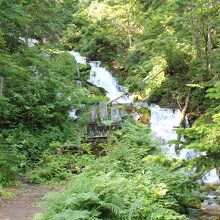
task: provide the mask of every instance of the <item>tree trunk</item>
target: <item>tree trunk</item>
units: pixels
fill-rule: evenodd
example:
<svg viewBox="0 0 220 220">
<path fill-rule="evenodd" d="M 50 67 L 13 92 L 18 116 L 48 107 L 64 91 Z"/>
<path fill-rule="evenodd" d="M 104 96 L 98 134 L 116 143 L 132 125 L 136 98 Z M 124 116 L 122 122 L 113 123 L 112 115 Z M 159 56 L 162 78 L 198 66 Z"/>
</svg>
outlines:
<svg viewBox="0 0 220 220">
<path fill-rule="evenodd" d="M 3 95 L 3 80 L 4 78 L 0 76 L 0 97 L 4 96 Z"/>
<path fill-rule="evenodd" d="M 25 25 L 25 43 L 28 45 L 29 32 L 28 28 L 29 29 L 28 25 Z"/>
<path fill-rule="evenodd" d="M 196 53 L 196 58 L 200 58 L 201 54 L 200 47 L 200 32 L 198 28 L 198 25 L 194 11 L 195 5 L 195 4 L 194 0 L 192 0 L 191 3 L 192 16 L 193 32 L 193 40 Z"/>
<path fill-rule="evenodd" d="M 179 126 L 181 128 L 185 128 L 185 123 L 186 115 L 188 110 L 190 98 L 191 93 L 192 89 L 193 88 L 189 88 L 188 91 L 185 101 L 185 104 L 183 109 L 182 110 L 181 114 L 181 118 Z M 181 139 L 181 134 L 178 134 L 177 141 L 180 141 Z M 175 149 L 177 152 L 179 149 L 179 144 L 176 144 Z"/>
<path fill-rule="evenodd" d="M 3 82 L 4 78 L 0 76 L 0 97 L 4 96 L 3 95 Z M 0 116 L 1 118 L 2 110 L 1 105 L 0 107 Z"/>
<path fill-rule="evenodd" d="M 190 98 L 191 90 L 193 89 L 189 88 L 187 96 L 185 101 L 185 105 L 182 111 L 182 114 L 180 123 L 180 127 L 185 127 L 185 120 L 186 114 L 188 110 Z"/>
<path fill-rule="evenodd" d="M 208 16 L 207 25 L 207 70 L 210 74 L 211 68 L 211 63 L 210 58 L 212 50 L 212 38 L 211 34 L 212 28 L 211 20 Z M 212 2 L 208 1 L 207 8 L 208 14 L 209 12 L 209 11 L 212 6 Z"/>
<path fill-rule="evenodd" d="M 131 1 L 129 1 L 129 6 L 126 7 L 127 24 L 126 26 L 128 38 L 129 46 L 131 49 L 132 45 L 131 30 L 131 20 L 130 22 L 131 18 L 130 20 L 131 6 Z M 125 4 L 127 4 L 127 1 L 125 1 Z"/>
</svg>

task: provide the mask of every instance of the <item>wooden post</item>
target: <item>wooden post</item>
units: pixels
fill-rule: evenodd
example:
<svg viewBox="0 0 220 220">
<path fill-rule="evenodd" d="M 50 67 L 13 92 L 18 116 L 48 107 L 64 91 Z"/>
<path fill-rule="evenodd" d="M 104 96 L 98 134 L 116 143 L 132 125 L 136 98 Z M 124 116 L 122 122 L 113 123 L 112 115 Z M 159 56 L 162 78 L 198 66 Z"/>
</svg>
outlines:
<svg viewBox="0 0 220 220">
<path fill-rule="evenodd" d="M 126 92 L 124 93 L 118 97 L 113 100 L 110 101 L 106 104 L 110 104 L 117 101 L 119 99 L 126 95 L 128 95 L 128 93 Z"/>
<path fill-rule="evenodd" d="M 107 103 L 105 102 L 100 102 L 99 107 L 100 121 L 102 122 L 106 120 L 108 120 L 108 114 Z"/>
<path fill-rule="evenodd" d="M 90 107 L 89 105 L 90 114 L 90 118 L 89 123 L 92 124 L 97 124 L 98 123 L 98 119 L 96 106 L 92 105 Z"/>
<path fill-rule="evenodd" d="M 112 104 L 111 111 L 111 120 L 112 120 L 114 124 L 116 124 L 120 123 L 122 119 L 121 118 L 119 110 L 116 104 Z"/>
<path fill-rule="evenodd" d="M 3 96 L 3 77 L 0 76 L 0 97 Z"/>
</svg>

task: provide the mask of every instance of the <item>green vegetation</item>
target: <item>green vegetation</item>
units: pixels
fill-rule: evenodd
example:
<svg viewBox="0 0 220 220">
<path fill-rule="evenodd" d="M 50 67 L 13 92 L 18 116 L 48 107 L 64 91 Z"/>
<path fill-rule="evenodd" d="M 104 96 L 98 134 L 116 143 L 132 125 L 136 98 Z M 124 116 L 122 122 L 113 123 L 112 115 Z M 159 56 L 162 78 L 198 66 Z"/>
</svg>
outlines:
<svg viewBox="0 0 220 220">
<path fill-rule="evenodd" d="M 4 77 L 4 94 L 1 98 L 1 142 L 1 163 L 4 173 L 1 173 L 3 182 L 15 178 L 19 173 L 20 168 L 25 169 L 38 161 L 43 151 L 46 150 L 50 142 L 55 141 L 65 142 L 73 140 L 79 142 L 78 134 L 68 120 L 68 112 L 72 107 L 80 108 L 83 104 L 83 98 L 85 103 L 87 98 L 88 92 L 84 89 L 75 86 L 74 74 L 76 73 L 74 60 L 67 54 L 63 53 L 55 55 L 43 52 L 36 48 L 32 49 L 22 49 L 16 54 L 7 57 L 1 61 L 2 71 L 1 75 Z M 83 94 L 79 100 L 77 95 L 79 93 Z"/>
<path fill-rule="evenodd" d="M 70 180 L 70 186 L 61 193 L 55 194 L 48 198 L 48 211 L 40 216 L 39 220 L 72 219 L 187 219 L 186 215 L 188 206 L 199 208 L 197 180 L 206 172 L 214 168 L 220 169 L 220 11 L 220 0 L 214 0 L 100 0 L 52 0 L 48 1 L 12 0 L 0 0 L 0 79 L 4 78 L 0 92 L 0 198 L 11 198 L 4 187 L 16 183 L 20 176 L 27 176 L 30 183 L 51 183 Z M 87 82 L 90 69 L 89 65 L 77 64 L 73 57 L 67 51 L 74 49 L 92 60 L 101 60 L 104 65 L 112 69 L 121 83 L 127 87 L 128 91 L 134 93 L 136 101 L 154 102 L 167 107 L 178 108 L 183 111 L 191 127 L 186 129 L 182 122 L 177 132 L 185 137 L 185 142 L 175 141 L 180 146 L 207 153 L 190 161 L 167 160 L 159 153 L 160 144 L 153 142 L 148 128 L 131 120 L 124 122 L 122 130 L 112 131 L 106 143 L 94 146 L 83 142 L 88 120 L 88 105 L 107 100 L 104 89 L 95 87 Z M 141 123 L 149 124 L 150 114 L 149 110 L 139 109 Z M 73 121 L 69 119 L 69 111 L 75 108 L 79 119 Z M 183 171 L 197 167 L 193 176 L 186 176 Z M 105 156 L 98 157 L 93 154 L 97 146 Z M 79 69 L 82 86 L 78 85 Z M 113 121 L 107 120 L 105 125 L 110 125 Z"/>
<path fill-rule="evenodd" d="M 123 129 L 115 132 L 111 137 L 106 144 L 100 144 L 105 150 L 107 155 L 92 161 L 85 169 L 82 173 L 77 176 L 69 183 L 69 187 L 63 192 L 48 195 L 48 203 L 44 205 L 50 208 L 46 213 L 37 219 L 103 219 L 189 219 L 183 214 L 187 211 L 184 208 L 186 204 L 192 206 L 196 201 L 194 198 L 193 189 L 196 185 L 191 182 L 189 177 L 185 176 L 181 171 L 174 171 L 174 166 L 157 151 L 150 139 L 149 129 L 145 125 L 137 124 L 130 119 L 123 124 Z M 136 136 L 141 135 L 141 140 Z"/>
<path fill-rule="evenodd" d="M 127 86 L 130 92 L 135 92 L 140 99 L 158 103 L 163 106 L 168 106 L 183 110 L 186 104 L 186 97 L 190 96 L 187 104 L 186 115 L 192 128 L 184 130 L 178 132 L 186 135 L 187 141 L 185 145 L 198 151 L 207 151 L 207 155 L 202 159 L 198 159 L 199 168 L 208 169 L 212 167 L 219 167 L 219 108 L 220 102 L 219 97 L 220 65 L 219 61 L 220 47 L 219 35 L 220 31 L 220 6 L 219 1 L 202 0 L 178 1 L 142 1 L 138 0 L 132 1 L 124 1 L 120 0 L 108 1 L 88 1 L 84 3 L 79 3 L 79 8 L 62 36 L 61 43 L 67 48 L 74 48 L 92 59 L 101 60 L 114 69 L 123 84 Z M 197 118 L 198 122 L 193 125 Z"/>
<path fill-rule="evenodd" d="M 0 97 L 0 112 L 1 116 L 0 127 L 1 131 L 0 136 L 0 165 L 1 169 L 0 178 L 0 184 L 7 184 L 16 181 L 19 175 L 22 174 L 36 166 L 42 157 L 42 153 L 54 142 L 79 144 L 81 137 L 84 132 L 87 118 L 85 108 L 88 103 L 95 103 L 101 99 L 99 97 L 92 101 L 89 97 L 90 92 L 87 85 L 85 88 L 76 86 L 77 74 L 76 63 L 73 57 L 58 48 L 54 49 L 55 43 L 59 38 L 60 31 L 65 27 L 65 21 L 70 15 L 66 14 L 61 20 L 57 21 L 59 15 L 66 7 L 72 9 L 67 1 L 65 4 L 52 1 L 50 3 L 42 2 L 28 3 L 26 0 L 19 3 L 12 1 L 0 1 L 1 8 L 0 13 L 2 24 L 0 31 L 0 76 L 4 78 L 3 89 L 3 96 Z M 68 119 L 69 112 L 74 107 L 77 111 L 81 109 L 84 117 L 74 124 Z M 27 42 L 23 42 L 22 38 L 35 38 L 40 42 L 34 47 L 27 47 Z M 88 77 L 88 67 L 81 65 L 80 69 L 84 82 Z M 48 44 L 43 44 L 44 38 L 47 39 Z M 101 97 L 100 91 L 94 91 Z M 48 23 L 49 19 L 52 23 Z"/>
<path fill-rule="evenodd" d="M 87 144 L 83 144 L 79 146 L 74 145 L 74 143 L 69 142 L 65 143 L 56 142 L 52 143 L 44 153 L 36 168 L 28 173 L 29 182 L 34 183 L 39 183 L 58 182 L 70 178 L 73 174 L 77 174 L 81 172 L 84 167 L 92 161 L 94 160 L 94 156 L 90 153 L 90 148 Z"/>
<path fill-rule="evenodd" d="M 197 169 L 201 172 L 205 170 L 207 171 L 214 168 L 220 169 L 220 162 L 219 158 L 220 154 L 219 148 L 220 144 L 220 102 L 219 103 L 220 97 L 220 86 L 219 82 L 214 84 L 214 88 L 209 89 L 206 97 L 210 98 L 213 101 L 211 106 L 207 109 L 205 114 L 197 120 L 191 128 L 185 129 L 180 129 L 178 132 L 182 134 L 186 137 L 186 142 L 184 143 L 185 147 L 195 149 L 202 152 L 206 152 L 206 156 L 203 158 L 198 158 L 195 162 L 199 165 Z"/>
</svg>

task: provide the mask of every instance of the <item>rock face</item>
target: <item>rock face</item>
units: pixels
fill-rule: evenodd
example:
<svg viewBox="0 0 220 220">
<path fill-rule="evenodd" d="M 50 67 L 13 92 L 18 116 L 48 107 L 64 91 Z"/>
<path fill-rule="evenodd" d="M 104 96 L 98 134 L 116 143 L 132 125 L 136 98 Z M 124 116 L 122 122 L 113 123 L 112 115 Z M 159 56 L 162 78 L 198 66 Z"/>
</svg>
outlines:
<svg viewBox="0 0 220 220">
<path fill-rule="evenodd" d="M 200 209 L 203 214 L 207 216 L 211 216 L 212 218 L 213 219 L 220 220 L 220 205 L 202 205 L 201 209 Z"/>
</svg>

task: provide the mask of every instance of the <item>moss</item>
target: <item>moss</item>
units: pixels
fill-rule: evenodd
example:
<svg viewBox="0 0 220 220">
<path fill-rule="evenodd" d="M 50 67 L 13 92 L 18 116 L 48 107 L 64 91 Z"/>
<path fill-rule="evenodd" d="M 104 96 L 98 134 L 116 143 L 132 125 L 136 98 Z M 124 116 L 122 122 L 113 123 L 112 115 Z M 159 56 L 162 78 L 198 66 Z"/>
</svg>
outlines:
<svg viewBox="0 0 220 220">
<path fill-rule="evenodd" d="M 204 125 L 208 123 L 212 123 L 213 121 L 211 116 L 207 115 L 204 115 L 199 118 L 194 122 L 194 126 L 200 126 Z"/>
</svg>

